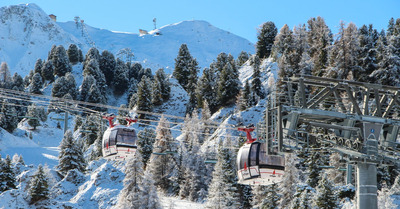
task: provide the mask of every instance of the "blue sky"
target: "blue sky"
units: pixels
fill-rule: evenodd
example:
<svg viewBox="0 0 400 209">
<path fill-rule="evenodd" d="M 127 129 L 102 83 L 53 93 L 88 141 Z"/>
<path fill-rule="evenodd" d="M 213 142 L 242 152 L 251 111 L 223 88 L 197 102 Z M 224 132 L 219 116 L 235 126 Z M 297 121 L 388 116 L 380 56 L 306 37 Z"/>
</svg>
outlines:
<svg viewBox="0 0 400 209">
<path fill-rule="evenodd" d="M 290 28 L 299 24 L 306 23 L 309 18 L 319 16 L 323 17 L 332 31 L 336 33 L 341 19 L 346 23 L 353 22 L 359 27 L 363 25 L 372 23 L 377 30 L 386 29 L 390 17 L 400 18 L 400 0 L 337 0 L 333 1 L 323 0 L 240 0 L 202 0 L 198 1 L 188 0 L 102 0 L 33 0 L 29 1 L 11 0 L 0 0 L 0 6 L 24 3 L 37 3 L 47 14 L 55 14 L 60 22 L 73 21 L 74 16 L 79 16 L 84 19 L 85 23 L 94 27 L 118 31 L 138 33 L 139 28 L 149 30 L 153 29 L 153 18 L 157 18 L 157 27 L 179 22 L 185 20 L 205 20 L 215 26 L 243 37 L 255 43 L 257 39 L 257 28 L 266 21 L 273 21 L 279 30 L 284 24 L 288 24 Z"/>
</svg>

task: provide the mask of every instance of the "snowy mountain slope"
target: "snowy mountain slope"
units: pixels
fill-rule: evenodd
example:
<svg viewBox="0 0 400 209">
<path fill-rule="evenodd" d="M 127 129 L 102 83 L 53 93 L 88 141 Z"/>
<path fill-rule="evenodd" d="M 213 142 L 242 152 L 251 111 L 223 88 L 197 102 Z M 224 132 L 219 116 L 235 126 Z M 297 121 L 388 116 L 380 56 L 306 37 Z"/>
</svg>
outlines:
<svg viewBox="0 0 400 209">
<path fill-rule="evenodd" d="M 186 43 L 193 57 L 195 57 L 201 67 L 206 67 L 216 58 L 219 53 L 223 52 L 230 53 L 236 58 L 241 51 L 246 51 L 250 53 L 254 53 L 254 45 L 245 39 L 215 27 L 205 21 L 192 20 L 194 21 L 183 21 L 178 23 L 165 26 L 150 32 L 147 35 L 113 32 L 107 30 L 94 28 L 86 25 L 86 27 L 90 37 L 101 50 L 107 49 L 115 54 L 122 48 L 131 48 L 135 55 L 135 60 L 143 63 L 154 71 L 163 67 L 167 67 L 166 73 L 171 73 L 174 66 L 174 60 L 182 43 Z M 74 22 L 68 22 L 66 23 L 58 23 L 64 30 L 79 38 L 83 38 L 81 28 Z"/>
<path fill-rule="evenodd" d="M 150 67 L 154 72 L 159 68 L 167 68 L 165 73 L 171 73 L 174 66 L 174 60 L 177 56 L 180 45 L 186 42 L 193 57 L 197 59 L 200 67 L 208 66 L 217 56 L 220 52 L 230 53 L 236 57 L 242 50 L 254 54 L 254 45 L 247 40 L 223 30 L 219 29 L 204 21 L 186 21 L 162 27 L 145 35 L 109 31 L 109 30 L 94 28 L 85 24 L 86 29 L 82 31 L 82 27 L 77 26 L 75 22 L 57 23 L 50 19 L 46 13 L 35 4 L 23 4 L 10 6 L 0 8 L 0 62 L 4 61 L 8 63 L 11 73 L 17 72 L 23 76 L 27 75 L 34 65 L 38 58 L 46 59 L 52 45 L 62 45 L 67 49 L 69 45 L 73 43 L 80 47 L 84 54 L 91 47 L 87 41 L 87 37 L 95 42 L 95 45 L 101 50 L 108 50 L 116 54 L 120 49 L 127 48 L 131 48 L 135 55 L 135 61 L 141 62 L 146 67 Z"/>
<path fill-rule="evenodd" d="M 25 5 L 16 5 L 0 8 L 0 61 L 5 62 L 9 65 L 11 73 L 17 72 L 21 75 L 24 76 L 29 73 L 29 69 L 33 69 L 35 63 L 38 58 L 46 59 L 49 51 L 52 45 L 62 45 L 67 46 L 72 43 L 83 46 L 83 50 L 89 49 L 84 44 L 73 36 L 67 33 L 53 21 L 48 16 L 44 11 L 34 4 L 27 4 Z"/>
</svg>

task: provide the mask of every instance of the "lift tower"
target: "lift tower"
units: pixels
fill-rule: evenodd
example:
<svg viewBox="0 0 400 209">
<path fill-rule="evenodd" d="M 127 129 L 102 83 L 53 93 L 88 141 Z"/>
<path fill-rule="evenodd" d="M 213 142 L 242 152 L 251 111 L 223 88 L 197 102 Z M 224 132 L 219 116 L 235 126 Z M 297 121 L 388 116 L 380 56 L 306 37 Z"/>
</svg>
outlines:
<svg viewBox="0 0 400 209">
<path fill-rule="evenodd" d="M 286 78 L 282 80 L 283 86 L 277 94 L 275 105 L 269 105 L 267 113 L 267 136 L 269 149 L 276 149 L 280 151 L 291 148 L 286 145 L 292 141 L 306 145 L 318 142 L 326 145 L 331 151 L 340 153 L 346 160 L 349 166 L 356 165 L 356 181 L 357 209 L 377 209 L 377 165 L 381 164 L 398 165 L 400 158 L 400 144 L 397 140 L 399 132 L 400 120 L 400 102 L 399 98 L 400 88 L 375 84 L 308 76 Z M 278 141 L 272 144 L 272 139 Z"/>
</svg>

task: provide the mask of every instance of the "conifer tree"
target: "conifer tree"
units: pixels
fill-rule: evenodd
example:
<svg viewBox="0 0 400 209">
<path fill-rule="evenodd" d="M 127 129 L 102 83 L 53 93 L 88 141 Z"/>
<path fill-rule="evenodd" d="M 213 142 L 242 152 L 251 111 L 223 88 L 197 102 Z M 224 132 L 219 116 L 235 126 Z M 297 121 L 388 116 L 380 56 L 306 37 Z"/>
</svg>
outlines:
<svg viewBox="0 0 400 209">
<path fill-rule="evenodd" d="M 151 92 L 152 88 L 151 88 L 152 83 L 150 79 L 145 76 L 144 76 L 138 85 L 137 100 L 137 110 L 142 111 L 151 111 L 152 109 L 152 96 Z M 144 115 L 139 115 L 140 118 L 144 118 Z"/>
<path fill-rule="evenodd" d="M 56 45 L 52 45 L 51 49 L 48 54 L 48 59 L 46 60 L 53 60 L 54 59 L 56 55 L 56 51 L 57 47 Z"/>
<path fill-rule="evenodd" d="M 146 128 L 143 130 L 139 131 L 138 136 L 138 140 L 136 144 L 138 145 L 138 147 L 137 151 L 142 155 L 143 159 L 143 162 L 145 169 L 153 151 L 153 145 L 155 141 L 156 137 L 156 131 L 155 133 L 154 129 L 149 128 Z"/>
<path fill-rule="evenodd" d="M 218 85 L 217 98 L 220 104 L 223 105 L 227 105 L 231 104 L 235 101 L 234 99 L 239 92 L 240 88 L 240 83 L 239 78 L 238 71 L 233 68 L 232 65 L 228 62 L 223 69 L 223 70 L 220 74 Z"/>
<path fill-rule="evenodd" d="M 9 155 L 7 155 L 6 159 L 1 159 L 0 157 L 0 193 L 1 193 L 7 190 L 14 189 L 16 188 L 16 183 L 15 174 L 13 169 L 11 166 L 11 160 Z"/>
<path fill-rule="evenodd" d="M 34 130 L 36 130 L 36 127 L 40 125 L 40 120 L 39 122 L 40 115 L 38 114 L 40 114 L 35 103 L 32 103 L 28 108 L 27 116 L 29 117 L 28 122 L 29 125 L 33 127 Z"/>
<path fill-rule="evenodd" d="M 249 58 L 249 54 L 247 52 L 241 51 L 236 61 L 237 66 L 242 66 Z"/>
<path fill-rule="evenodd" d="M 329 165 L 335 167 L 332 169 L 330 169 L 326 172 L 328 177 L 330 181 L 336 185 L 340 185 L 343 184 L 345 178 L 344 173 L 344 172 L 339 170 L 339 168 L 343 166 L 341 162 L 340 164 L 340 155 L 337 153 L 333 153 L 329 158 Z"/>
<path fill-rule="evenodd" d="M 127 119 L 129 116 L 129 111 L 127 110 L 127 106 L 125 104 L 121 104 L 118 110 L 118 120 L 119 124 L 123 125 L 127 125 L 126 117 Z"/>
<path fill-rule="evenodd" d="M 275 54 L 276 58 L 279 58 L 282 54 L 286 54 L 287 55 L 292 52 L 295 47 L 294 44 L 294 37 L 292 29 L 291 31 L 287 24 L 285 24 L 280 30 L 279 34 L 276 35 L 273 48 L 273 53 Z"/>
<path fill-rule="evenodd" d="M 100 54 L 97 48 L 93 47 L 91 47 L 87 52 L 85 56 L 84 63 L 83 62 L 84 68 L 85 68 L 88 63 L 89 65 L 90 60 L 95 60 L 98 64 L 100 61 Z"/>
<path fill-rule="evenodd" d="M 193 67 L 198 67 L 196 66 L 192 66 L 192 62 L 193 58 L 190 54 L 189 50 L 186 44 L 182 44 L 180 48 L 178 54 L 176 59 L 175 57 L 175 66 L 174 70 L 173 75 L 178 81 L 185 90 L 187 90 L 187 86 L 191 72 Z"/>
<path fill-rule="evenodd" d="M 152 86 L 152 104 L 157 105 L 161 105 L 163 100 L 162 98 L 161 89 L 161 84 L 159 80 L 157 79 L 155 79 Z"/>
<path fill-rule="evenodd" d="M 215 72 L 213 68 L 204 68 L 203 73 L 198 82 L 196 91 L 199 105 L 203 104 L 203 103 L 204 99 L 208 103 L 210 110 L 212 113 L 216 111 L 218 106 L 218 100 L 216 99 L 217 95 L 217 81 L 216 83 L 217 78 Z M 200 108 L 204 106 L 204 104 L 203 106 L 199 106 Z"/>
<path fill-rule="evenodd" d="M 18 124 L 19 120 L 18 122 L 17 112 L 16 108 L 11 105 L 8 101 L 9 100 L 3 100 L 3 103 L 0 110 L 2 114 L 0 114 L 0 127 L 11 133 L 17 128 Z"/>
<path fill-rule="evenodd" d="M 311 18 L 307 21 L 308 25 L 308 32 L 307 36 L 309 48 L 308 52 L 311 59 L 313 63 L 312 76 L 323 76 L 323 71 L 328 65 L 328 56 L 329 48 L 332 42 L 332 35 L 330 30 L 326 24 L 324 19 L 321 16 L 316 18 Z"/>
<path fill-rule="evenodd" d="M 85 61 L 86 64 L 84 65 L 83 74 L 85 76 L 92 75 L 95 79 L 98 87 L 101 94 L 104 98 L 103 99 L 105 100 L 105 95 L 107 87 L 105 77 L 104 75 L 99 68 L 99 66 L 98 62 L 94 57 L 93 59 L 89 59 Z"/>
<path fill-rule="evenodd" d="M 155 74 L 154 80 L 159 82 L 160 84 L 160 88 L 162 99 L 165 101 L 169 99 L 171 90 L 171 85 L 167 76 L 165 73 L 163 68 L 158 69 Z"/>
<path fill-rule="evenodd" d="M 72 133 L 70 130 L 67 130 L 61 142 L 60 147 L 60 151 L 58 159 L 59 159 L 59 163 L 57 166 L 58 171 L 63 175 L 65 175 L 71 170 L 76 169 L 82 173 L 85 169 L 86 164 L 84 160 L 82 149 L 82 147 L 74 141 Z"/>
<path fill-rule="evenodd" d="M 49 60 L 44 63 L 42 68 L 41 71 L 42 78 L 46 81 L 46 80 L 52 82 L 54 81 L 54 66 L 52 61 L 50 60 Z"/>
<path fill-rule="evenodd" d="M 123 181 L 124 187 L 119 194 L 117 203 L 116 207 L 119 208 L 141 208 L 144 204 L 141 199 L 142 198 L 141 193 L 143 189 L 141 185 L 143 181 L 144 172 L 142 160 L 142 157 L 140 153 L 136 153 L 134 158 L 129 158 L 126 164 L 125 169 L 125 177 Z"/>
<path fill-rule="evenodd" d="M 67 73 L 72 71 L 72 68 L 69 61 L 65 48 L 61 45 L 60 45 L 56 47 L 55 55 L 54 56 L 51 60 L 52 60 L 54 67 L 54 74 L 60 77 L 65 75 Z"/>
<path fill-rule="evenodd" d="M 256 54 L 260 59 L 264 59 L 269 57 L 271 53 L 275 38 L 277 34 L 277 29 L 274 23 L 270 21 L 267 22 L 262 24 L 258 31 L 256 47 Z"/>
<path fill-rule="evenodd" d="M 91 75 L 86 75 L 88 76 L 84 76 L 82 83 L 82 85 L 80 87 L 80 91 L 79 100 L 82 101 L 87 101 L 88 99 L 89 92 L 92 85 L 97 85 L 95 78 Z"/>
<path fill-rule="evenodd" d="M 41 70 L 43 66 L 44 63 L 43 63 L 42 59 L 39 58 L 35 63 L 34 69 L 34 73 L 38 73 L 41 74 Z"/>
<path fill-rule="evenodd" d="M 12 89 L 20 91 L 23 91 L 24 88 L 23 79 L 18 73 L 14 73 L 13 77 L 12 78 Z"/>
<path fill-rule="evenodd" d="M 177 170 L 175 162 L 177 149 L 176 145 L 174 144 L 174 140 L 169 129 L 169 124 L 167 120 L 162 116 L 156 129 L 156 141 L 154 145 L 153 153 L 166 153 L 159 155 L 153 155 L 148 166 L 147 170 L 149 170 L 153 176 L 155 184 L 161 191 L 165 193 L 169 192 L 172 185 L 171 178 L 173 178 L 174 172 Z M 170 153 L 172 154 L 167 154 L 166 152 Z"/>
<path fill-rule="evenodd" d="M 338 37 L 333 46 L 329 56 L 330 56 L 329 61 L 331 68 L 328 72 L 327 76 L 340 79 L 349 79 L 350 74 L 354 78 L 358 78 L 362 71 L 359 67 L 357 58 L 358 58 L 360 50 L 359 42 L 358 38 L 359 36 L 357 28 L 354 23 L 350 23 L 345 29 L 343 24 L 345 23 L 341 22 Z"/>
<path fill-rule="evenodd" d="M 315 188 L 319 182 L 321 169 L 319 168 L 320 164 L 320 155 L 318 151 L 314 151 L 316 152 L 312 152 L 312 154 L 310 160 L 308 164 L 308 171 L 309 175 L 307 180 L 307 184 L 313 188 Z"/>
<path fill-rule="evenodd" d="M 37 170 L 33 176 L 32 177 L 29 183 L 28 193 L 30 198 L 30 204 L 34 204 L 39 201 L 48 199 L 49 194 L 48 181 L 43 168 L 42 165 L 39 165 Z"/>
<path fill-rule="evenodd" d="M 78 47 L 74 44 L 70 44 L 67 50 L 67 54 L 70 62 L 74 65 L 78 63 L 79 61 L 79 51 Z"/>
<path fill-rule="evenodd" d="M 43 86 L 42 78 L 40 74 L 39 73 L 35 73 L 33 77 L 32 78 L 29 91 L 30 91 L 30 93 L 38 94 L 42 94 L 41 89 Z"/>
<path fill-rule="evenodd" d="M 295 160 L 296 156 L 293 154 L 287 154 L 285 157 L 285 173 L 283 177 L 283 179 L 279 186 L 280 192 L 282 195 L 281 201 L 280 202 L 280 206 L 281 208 L 285 208 L 289 206 L 296 189 L 299 182 L 299 172 L 295 166 L 296 164 Z"/>
<path fill-rule="evenodd" d="M 209 189 L 206 208 L 236 208 L 240 205 L 238 196 L 237 195 L 236 174 L 234 159 L 236 159 L 230 147 L 229 139 L 225 139 L 226 143 L 224 146 L 219 148 L 218 156 L 218 160 L 214 168 L 212 176 L 213 176 Z"/>
<path fill-rule="evenodd" d="M 91 103 L 100 104 L 105 104 L 104 98 L 104 94 L 103 96 L 95 82 L 94 84 L 92 84 L 89 90 L 87 97 L 87 102 Z M 102 111 L 104 109 L 100 107 L 92 107 L 91 109 L 98 111 Z"/>
<path fill-rule="evenodd" d="M 139 77 L 139 72 L 142 71 L 143 68 L 141 64 L 139 63 L 133 63 L 129 69 L 129 78 L 134 78 L 139 81 L 140 81 L 141 77 Z"/>
<path fill-rule="evenodd" d="M 9 86 L 11 82 L 11 77 L 8 65 L 6 62 L 2 62 L 0 66 L 0 87 L 7 88 L 9 88 Z M 33 70 L 32 73 L 33 75 Z"/>
<path fill-rule="evenodd" d="M 142 188 L 144 188 L 142 191 L 142 205 L 150 209 L 160 209 L 162 208 L 160 202 L 157 192 L 157 187 L 156 189 L 154 178 L 149 170 L 146 170 L 144 174 L 144 177 L 142 183 Z"/>
<path fill-rule="evenodd" d="M 117 59 L 115 68 L 114 73 L 113 83 L 114 87 L 114 93 L 118 94 L 116 95 L 120 95 L 122 94 L 127 90 L 128 86 L 128 71 L 127 67 L 123 61 L 119 59 Z"/>
<path fill-rule="evenodd" d="M 260 61 L 258 57 L 254 57 L 253 68 L 253 79 L 251 84 L 251 88 L 252 92 L 253 92 L 257 95 L 262 99 L 266 96 L 265 95 L 261 80 L 260 69 Z"/>
<path fill-rule="evenodd" d="M 325 173 L 320 181 L 319 180 L 318 186 L 316 189 L 316 195 L 314 200 L 314 204 L 319 208 L 321 208 L 334 209 L 338 207 L 337 197 L 335 194 L 334 189 L 332 183 L 328 178 L 326 174 Z"/>
<path fill-rule="evenodd" d="M 366 82 L 369 75 L 376 69 L 377 65 L 377 52 L 376 48 L 379 35 L 376 29 L 373 29 L 373 27 L 371 23 L 368 28 L 365 24 L 359 30 L 359 36 L 358 38 L 360 50 L 358 56 L 358 65 L 360 66 L 361 72 L 355 79 L 359 81 Z"/>
<path fill-rule="evenodd" d="M 114 72 L 116 65 L 116 61 L 114 55 L 110 52 L 106 50 L 104 50 L 101 54 L 100 58 L 99 67 L 100 69 L 103 73 L 106 79 L 106 83 L 110 86 L 111 85 L 113 80 L 114 80 Z"/>
</svg>

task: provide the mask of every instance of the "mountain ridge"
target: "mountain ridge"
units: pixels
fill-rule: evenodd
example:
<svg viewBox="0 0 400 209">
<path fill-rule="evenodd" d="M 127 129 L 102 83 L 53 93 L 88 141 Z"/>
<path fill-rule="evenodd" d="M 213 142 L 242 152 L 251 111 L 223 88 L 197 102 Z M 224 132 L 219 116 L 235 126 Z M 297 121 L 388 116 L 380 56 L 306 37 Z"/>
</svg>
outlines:
<svg viewBox="0 0 400 209">
<path fill-rule="evenodd" d="M 208 22 L 200 20 L 183 21 L 163 26 L 144 35 L 122 32 L 115 32 L 105 29 L 101 29 L 89 26 L 85 23 L 71 21 L 69 22 L 54 22 L 37 4 L 21 4 L 19 5 L 13 5 L 0 8 L 0 19 L 3 25 L 0 29 L 0 40 L 5 40 L 0 42 L 0 61 L 8 63 L 11 72 L 17 72 L 23 76 L 27 75 L 34 65 L 38 58 L 45 60 L 53 44 L 58 45 L 62 45 L 67 49 L 70 44 L 76 44 L 85 53 L 91 46 L 87 41 L 88 38 L 92 40 L 100 51 L 107 50 L 115 54 L 120 50 L 124 48 L 129 48 L 134 52 L 135 57 L 134 61 L 139 62 L 146 67 L 150 67 L 154 72 L 159 68 L 165 68 L 166 73 L 172 73 L 174 65 L 174 60 L 178 53 L 180 45 L 184 43 L 187 44 L 191 54 L 199 63 L 199 67 L 203 68 L 208 66 L 217 56 L 221 52 L 229 53 L 236 57 L 242 50 L 253 54 L 255 50 L 253 43 L 243 38 L 213 26 Z"/>
</svg>

